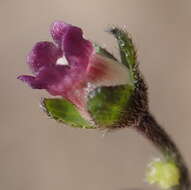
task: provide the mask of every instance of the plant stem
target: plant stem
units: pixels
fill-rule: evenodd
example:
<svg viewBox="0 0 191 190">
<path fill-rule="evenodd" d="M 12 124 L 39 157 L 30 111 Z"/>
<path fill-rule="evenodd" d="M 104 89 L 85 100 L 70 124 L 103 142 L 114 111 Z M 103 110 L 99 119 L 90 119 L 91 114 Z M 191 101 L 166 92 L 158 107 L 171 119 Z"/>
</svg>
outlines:
<svg viewBox="0 0 191 190">
<path fill-rule="evenodd" d="M 148 112 L 146 114 L 142 115 L 137 125 L 135 126 L 136 130 L 146 137 L 149 140 L 157 147 L 164 156 L 165 160 L 173 160 L 179 168 L 181 177 L 180 180 L 180 185 L 174 189 L 183 190 L 191 190 L 191 183 L 190 181 L 188 169 L 180 152 L 174 143 L 169 136 L 165 131 L 157 122 L 153 116 Z"/>
<path fill-rule="evenodd" d="M 149 109 L 147 91 L 147 87 L 145 83 L 142 75 L 139 70 L 136 55 L 136 51 L 132 40 L 129 35 L 126 31 L 116 27 L 114 27 L 109 30 L 114 36 L 117 40 L 121 57 L 121 62 L 129 69 L 129 73 L 132 87 L 133 87 L 134 93 L 130 102 L 127 106 L 127 113 L 129 114 L 124 113 L 124 116 L 121 121 L 112 127 L 117 128 L 133 126 L 146 137 L 163 153 L 164 157 L 167 161 L 170 160 L 175 162 L 180 171 L 180 185 L 173 189 L 184 190 L 191 190 L 191 182 L 190 182 L 188 170 L 182 156 L 180 152 L 174 143 L 169 136 L 165 131 L 156 121 L 153 116 L 149 113 Z"/>
</svg>

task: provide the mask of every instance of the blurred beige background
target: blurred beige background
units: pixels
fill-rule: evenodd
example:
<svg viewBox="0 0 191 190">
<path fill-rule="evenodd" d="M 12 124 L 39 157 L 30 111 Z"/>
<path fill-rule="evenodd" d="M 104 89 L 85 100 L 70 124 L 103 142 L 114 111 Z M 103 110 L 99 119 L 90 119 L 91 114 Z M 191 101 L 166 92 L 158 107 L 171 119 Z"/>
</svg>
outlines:
<svg viewBox="0 0 191 190">
<path fill-rule="evenodd" d="M 147 185 L 144 181 L 144 177 L 146 165 L 150 160 L 159 154 L 148 142 L 135 132 L 129 129 L 125 129 L 108 134 L 104 137 L 101 131 L 73 129 L 57 123 L 46 116 L 39 107 L 39 101 L 41 96 L 49 96 L 46 92 L 31 89 L 16 79 L 17 75 L 30 73 L 25 61 L 27 53 L 37 41 L 50 40 L 49 25 L 55 20 L 62 20 L 79 26 L 83 28 L 87 37 L 104 45 L 113 52 L 117 52 L 117 46 L 113 38 L 103 31 L 110 25 L 126 26 L 135 41 L 142 70 L 148 83 L 151 109 L 159 121 L 173 137 L 182 151 L 191 169 L 191 144 L 190 140 L 191 128 L 191 39 L 191 0 L 185 0 L 69 0 L 0 0 L 0 85 L 1 89 L 0 104 L 0 189 L 8 190 L 124 190 L 137 188 L 146 189 L 155 189 L 156 187 Z"/>
</svg>

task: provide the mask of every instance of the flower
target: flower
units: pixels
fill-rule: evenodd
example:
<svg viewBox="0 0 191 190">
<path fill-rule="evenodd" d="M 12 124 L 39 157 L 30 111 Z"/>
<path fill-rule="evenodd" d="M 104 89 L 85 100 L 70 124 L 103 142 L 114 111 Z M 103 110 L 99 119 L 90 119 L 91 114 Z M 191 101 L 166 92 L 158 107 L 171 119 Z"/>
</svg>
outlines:
<svg viewBox="0 0 191 190">
<path fill-rule="evenodd" d="M 127 84 L 129 80 L 129 76 L 127 67 L 111 58 L 98 54 L 90 41 L 83 38 L 83 33 L 80 28 L 60 21 L 56 21 L 51 25 L 50 32 L 55 43 L 45 41 L 36 43 L 27 57 L 27 63 L 34 75 L 20 75 L 18 78 L 35 89 L 46 89 L 51 95 L 63 97 L 75 105 L 78 109 L 83 110 L 85 109 L 87 101 L 87 94 L 91 90 L 101 86 L 114 86 Z"/>
<path fill-rule="evenodd" d="M 130 115 L 132 98 L 137 80 L 137 75 L 136 52 L 132 40 L 125 31 L 117 28 L 113 28 L 109 31 L 117 39 L 121 57 L 121 61 L 119 61 L 110 53 L 105 49 L 84 38 L 82 30 L 78 27 L 60 21 L 56 21 L 51 25 L 50 30 L 54 43 L 45 41 L 36 43 L 30 52 L 27 58 L 27 63 L 32 71 L 33 75 L 22 75 L 17 78 L 26 83 L 34 89 L 44 89 L 54 96 L 59 96 L 59 98 L 44 98 L 41 103 L 41 105 L 49 116 L 68 125 L 83 128 L 95 128 L 99 127 L 110 128 L 115 128 L 123 125 L 127 125 L 128 118 L 133 119 Z"/>
</svg>

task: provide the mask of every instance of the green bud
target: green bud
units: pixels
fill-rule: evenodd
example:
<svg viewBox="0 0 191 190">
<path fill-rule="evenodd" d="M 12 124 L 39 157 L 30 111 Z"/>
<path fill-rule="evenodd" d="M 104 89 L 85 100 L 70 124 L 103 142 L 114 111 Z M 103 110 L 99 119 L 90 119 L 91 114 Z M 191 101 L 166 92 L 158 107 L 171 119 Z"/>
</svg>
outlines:
<svg viewBox="0 0 191 190">
<path fill-rule="evenodd" d="M 157 184 L 163 189 L 167 189 L 177 185 L 179 185 L 180 176 L 180 172 L 179 169 L 176 164 L 172 161 L 167 161 L 155 160 L 149 165 L 149 169 L 148 169 L 146 178 L 148 183 L 153 184 Z"/>
</svg>

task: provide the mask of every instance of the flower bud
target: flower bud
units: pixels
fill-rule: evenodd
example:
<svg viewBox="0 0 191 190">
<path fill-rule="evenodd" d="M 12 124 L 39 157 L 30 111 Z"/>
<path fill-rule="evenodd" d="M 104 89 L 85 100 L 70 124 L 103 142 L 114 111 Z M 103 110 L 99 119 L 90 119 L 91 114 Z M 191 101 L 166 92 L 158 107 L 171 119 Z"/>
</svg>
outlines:
<svg viewBox="0 0 191 190">
<path fill-rule="evenodd" d="M 176 164 L 172 161 L 168 161 L 154 160 L 149 166 L 149 170 L 148 168 L 146 179 L 147 177 L 147 182 L 151 184 L 157 184 L 163 189 L 167 189 L 177 185 L 179 185 L 180 176 L 180 172 L 179 169 Z"/>
</svg>

